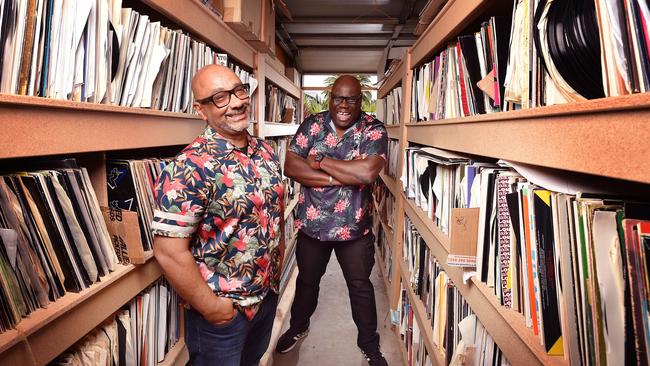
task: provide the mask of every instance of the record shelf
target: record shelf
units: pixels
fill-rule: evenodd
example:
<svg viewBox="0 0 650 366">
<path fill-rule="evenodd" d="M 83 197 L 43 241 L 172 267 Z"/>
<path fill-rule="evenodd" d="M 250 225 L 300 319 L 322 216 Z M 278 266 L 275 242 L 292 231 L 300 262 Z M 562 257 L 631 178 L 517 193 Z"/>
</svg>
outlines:
<svg viewBox="0 0 650 366">
<path fill-rule="evenodd" d="M 0 94 L 0 121 L 3 126 L 3 137 L 0 143 L 0 159 L 9 159 L 11 166 L 18 164 L 25 158 L 44 157 L 76 157 L 88 169 L 100 206 L 107 206 L 105 165 L 107 151 L 153 149 L 174 146 L 181 148 L 192 141 L 205 128 L 205 123 L 197 115 L 127 107 L 5 94 Z M 0 365 L 45 365 L 79 340 L 162 275 L 159 265 L 149 252 L 146 262 L 140 265 L 118 265 L 117 269 L 89 288 L 78 293 L 68 293 L 62 298 L 49 304 L 48 309 L 38 309 L 20 322 L 17 327 L 0 334 Z M 259 53 L 200 1 L 143 0 L 144 3 L 203 42 L 225 52 L 240 65 L 253 71 L 260 84 L 255 101 L 260 102 L 256 110 L 264 113 L 264 83 L 267 79 L 301 101 L 301 89 L 275 68 L 266 66 L 273 61 L 269 55 Z M 265 123 L 263 118 L 256 117 L 253 129 L 259 137 L 294 135 L 297 125 Z M 177 345 L 171 349 L 161 365 L 184 365 L 189 357 L 182 336 Z M 293 291 L 284 291 L 286 301 L 291 302 L 289 294 Z M 291 278 L 294 282 L 298 270 L 294 269 Z"/>
<path fill-rule="evenodd" d="M 118 265 L 115 271 L 101 279 L 101 281 L 78 293 L 70 292 L 60 299 L 49 304 L 47 309 L 42 308 L 35 311 L 21 321 L 16 328 L 0 334 L 0 363 L 4 365 L 45 365 L 76 342 L 114 313 L 162 275 L 159 265 L 152 257 L 152 253 L 148 253 L 146 262 L 141 265 Z"/>
<path fill-rule="evenodd" d="M 261 91 L 265 90 L 266 82 L 268 81 L 283 90 L 289 95 L 298 101 L 298 106 L 301 106 L 301 89 L 282 73 L 278 72 L 276 62 L 269 55 L 258 53 L 255 59 L 255 73 L 259 84 L 257 88 Z M 257 129 L 256 135 L 262 138 L 273 137 L 290 136 L 294 135 L 298 128 L 298 124 L 265 121 L 265 100 L 264 98 L 258 98 L 256 108 L 258 121 L 264 121 L 263 123 L 257 125 Z M 301 122 L 300 118 L 302 114 L 298 113 L 298 121 Z"/>
<path fill-rule="evenodd" d="M 404 148 L 413 143 L 469 154 L 507 160 L 530 165 L 566 171 L 570 174 L 578 173 L 625 180 L 633 183 L 650 184 L 650 137 L 650 93 L 638 94 L 522 110 L 427 122 L 413 123 L 410 110 L 411 98 L 412 70 L 425 62 L 442 49 L 449 40 L 478 19 L 488 7 L 488 0 L 449 0 L 424 33 L 408 51 L 400 67 L 403 92 L 400 127 L 396 132 L 388 126 L 389 136 L 400 141 L 400 153 L 397 172 L 401 175 L 404 157 Z M 523 315 L 502 307 L 491 289 L 474 278 L 463 284 L 462 271 L 446 264 L 450 238 L 433 225 L 425 212 L 403 194 L 401 182 L 382 174 L 381 178 L 395 197 L 394 266 L 405 285 L 409 299 L 421 328 L 425 345 L 434 364 L 445 365 L 445 357 L 436 352 L 422 303 L 409 287 L 409 273 L 402 256 L 404 215 L 416 226 L 431 251 L 505 356 L 514 365 L 565 365 L 569 362 L 562 357 L 548 356 L 540 343 L 539 337 L 526 327 Z M 383 98 L 399 84 L 392 73 L 380 87 L 378 98 Z M 402 351 L 406 362 L 406 348 L 402 345 Z M 388 293 L 393 297 L 399 293 Z"/>
</svg>

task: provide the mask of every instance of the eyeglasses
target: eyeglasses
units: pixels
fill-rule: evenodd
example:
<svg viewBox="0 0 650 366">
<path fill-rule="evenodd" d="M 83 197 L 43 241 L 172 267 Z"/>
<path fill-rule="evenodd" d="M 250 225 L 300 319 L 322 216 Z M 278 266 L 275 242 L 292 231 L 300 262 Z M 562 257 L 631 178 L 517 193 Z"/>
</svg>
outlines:
<svg viewBox="0 0 650 366">
<path fill-rule="evenodd" d="M 205 104 L 211 102 L 218 108 L 222 108 L 226 106 L 230 103 L 231 95 L 235 95 L 238 99 L 243 100 L 249 98 L 250 86 L 249 84 L 242 84 L 230 90 L 223 91 L 219 91 L 212 95 L 202 99 L 196 101 L 201 104 Z"/>
<path fill-rule="evenodd" d="M 346 101 L 348 105 L 355 105 L 360 102 L 361 98 L 361 95 L 345 97 L 332 94 L 331 98 L 334 104 L 334 105 L 338 105 L 342 103 L 344 101 Z"/>
</svg>

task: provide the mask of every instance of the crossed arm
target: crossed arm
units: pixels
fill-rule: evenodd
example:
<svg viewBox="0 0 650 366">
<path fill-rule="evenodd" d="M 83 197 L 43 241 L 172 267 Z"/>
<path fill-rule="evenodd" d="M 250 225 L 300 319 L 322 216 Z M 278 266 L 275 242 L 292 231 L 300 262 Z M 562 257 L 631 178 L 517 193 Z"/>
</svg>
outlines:
<svg viewBox="0 0 650 366">
<path fill-rule="evenodd" d="M 385 164 L 384 159 L 377 155 L 372 155 L 363 159 L 351 160 L 337 160 L 326 156 L 320 163 L 320 169 L 318 169 L 318 163 L 314 161 L 314 156 L 310 155 L 306 159 L 293 152 L 288 150 L 285 163 L 285 175 L 297 180 L 300 184 L 310 187 L 317 187 L 331 185 L 362 185 L 371 184 L 375 180 Z M 332 182 L 329 181 L 329 176 L 332 176 Z"/>
</svg>

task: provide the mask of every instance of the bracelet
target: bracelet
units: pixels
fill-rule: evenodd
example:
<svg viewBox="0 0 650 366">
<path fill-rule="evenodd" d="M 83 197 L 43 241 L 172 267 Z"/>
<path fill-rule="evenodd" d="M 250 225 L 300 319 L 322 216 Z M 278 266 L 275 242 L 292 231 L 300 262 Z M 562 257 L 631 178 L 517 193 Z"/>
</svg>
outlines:
<svg viewBox="0 0 650 366">
<path fill-rule="evenodd" d="M 332 185 L 333 179 L 331 175 L 328 176 L 328 181 L 329 185 Z"/>
</svg>

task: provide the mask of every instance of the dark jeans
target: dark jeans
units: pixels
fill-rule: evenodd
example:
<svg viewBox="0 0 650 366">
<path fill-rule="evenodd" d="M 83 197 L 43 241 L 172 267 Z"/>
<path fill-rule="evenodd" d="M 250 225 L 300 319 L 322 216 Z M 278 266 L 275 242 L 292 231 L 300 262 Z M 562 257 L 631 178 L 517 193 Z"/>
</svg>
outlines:
<svg viewBox="0 0 650 366">
<path fill-rule="evenodd" d="M 207 322 L 200 313 L 193 309 L 187 310 L 185 318 L 185 340 L 190 356 L 190 364 L 194 366 L 215 365 L 225 366 L 252 365 L 257 365 L 268 347 L 277 306 L 278 296 L 270 291 L 255 317 L 250 321 L 242 314 L 238 312 L 233 320 L 224 326 L 215 326 Z"/>
<path fill-rule="evenodd" d="M 361 238 L 345 242 L 323 241 L 312 238 L 300 231 L 297 238 L 296 256 L 299 272 L 296 284 L 296 291 L 291 310 L 290 328 L 302 331 L 309 326 L 309 319 L 316 309 L 318 301 L 320 279 L 325 272 L 333 249 L 341 267 L 348 289 L 353 319 L 358 329 L 357 345 L 366 352 L 371 352 L 379 348 L 379 336 L 377 332 L 377 313 L 373 286 L 369 278 L 375 261 L 374 256 L 374 237 L 372 233 Z"/>
</svg>

